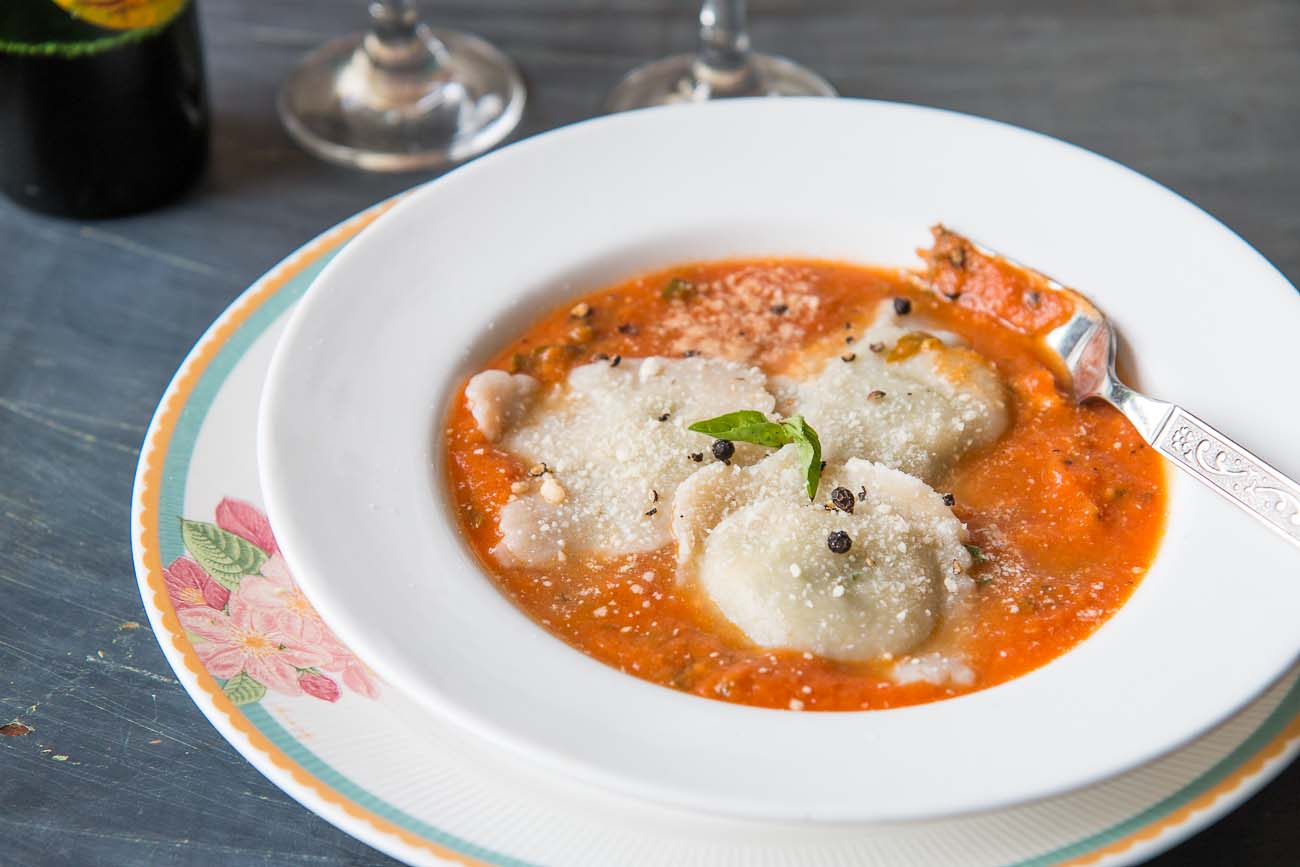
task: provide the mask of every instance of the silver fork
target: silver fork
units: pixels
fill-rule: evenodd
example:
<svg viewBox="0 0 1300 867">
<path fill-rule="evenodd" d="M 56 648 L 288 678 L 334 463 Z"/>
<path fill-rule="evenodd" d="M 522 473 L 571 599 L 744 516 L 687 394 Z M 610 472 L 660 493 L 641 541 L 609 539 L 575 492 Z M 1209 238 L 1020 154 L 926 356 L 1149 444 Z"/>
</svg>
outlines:
<svg viewBox="0 0 1300 867">
<path fill-rule="evenodd" d="M 1180 406 L 1143 395 L 1123 384 L 1115 374 L 1116 334 L 1106 317 L 1089 299 L 1044 274 L 972 241 L 972 246 L 982 254 L 1002 260 L 1041 276 L 1053 290 L 1068 295 L 1076 306 L 1070 319 L 1044 336 L 1045 345 L 1060 357 L 1064 374 L 1076 403 L 1100 397 L 1122 412 L 1151 446 L 1186 472 L 1234 504 L 1247 511 L 1294 544 L 1300 547 L 1300 485 Z"/>
</svg>

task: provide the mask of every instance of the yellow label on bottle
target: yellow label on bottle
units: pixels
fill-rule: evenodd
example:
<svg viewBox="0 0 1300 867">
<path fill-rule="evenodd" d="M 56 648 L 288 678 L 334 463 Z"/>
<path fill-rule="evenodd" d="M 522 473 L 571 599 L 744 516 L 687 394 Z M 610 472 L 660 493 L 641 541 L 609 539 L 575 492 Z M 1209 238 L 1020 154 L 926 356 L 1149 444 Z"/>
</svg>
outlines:
<svg viewBox="0 0 1300 867">
<path fill-rule="evenodd" d="M 75 17 L 101 27 L 118 30 L 131 30 L 151 27 L 164 24 L 176 15 L 189 0 L 52 0 Z"/>
</svg>

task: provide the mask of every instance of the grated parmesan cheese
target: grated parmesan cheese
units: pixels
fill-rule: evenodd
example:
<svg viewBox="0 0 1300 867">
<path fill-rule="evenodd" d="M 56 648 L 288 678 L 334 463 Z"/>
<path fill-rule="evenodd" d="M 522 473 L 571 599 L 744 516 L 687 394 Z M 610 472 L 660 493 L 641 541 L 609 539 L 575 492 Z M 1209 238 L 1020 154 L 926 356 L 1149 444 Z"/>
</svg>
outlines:
<svg viewBox="0 0 1300 867">
<path fill-rule="evenodd" d="M 861 354 L 850 363 L 832 356 L 815 376 L 801 381 L 783 380 L 777 389 L 792 413 L 802 414 L 820 436 L 825 460 L 832 461 L 855 457 L 872 460 L 934 482 L 968 450 L 994 441 L 1008 425 L 1006 391 L 991 364 L 973 351 L 937 341 L 904 360 L 888 361 L 889 350 L 907 333 L 882 313 L 862 340 L 884 343 L 887 351 Z"/>
<path fill-rule="evenodd" d="M 892 671 L 892 678 L 896 683 L 903 684 L 918 682 L 927 682 L 941 686 L 950 684 L 960 686 L 971 686 L 975 680 L 975 673 L 965 661 L 936 652 L 916 657 L 911 657 L 894 664 Z"/>
<path fill-rule="evenodd" d="M 687 455 L 709 450 L 710 438 L 685 429 L 694 421 L 742 408 L 770 412 L 775 401 L 765 388 L 766 378 L 760 370 L 731 362 L 700 357 L 685 359 L 625 359 L 616 367 L 602 361 L 574 368 L 565 382 L 537 396 L 529 410 L 503 435 L 499 447 L 518 456 L 525 464 L 544 464 L 549 472 L 538 493 L 525 492 L 501 508 L 498 525 L 503 538 L 492 552 L 502 564 L 540 566 L 552 562 L 564 550 L 570 555 L 592 553 L 610 556 L 655 550 L 671 541 L 669 510 L 648 504 L 646 493 L 652 489 L 661 500 L 670 500 L 679 484 L 702 466 Z M 766 451 L 749 445 L 737 447 L 732 465 L 753 463 Z M 647 364 L 657 371 L 652 377 L 641 375 Z M 664 412 L 672 412 L 669 420 L 659 421 Z"/>
</svg>

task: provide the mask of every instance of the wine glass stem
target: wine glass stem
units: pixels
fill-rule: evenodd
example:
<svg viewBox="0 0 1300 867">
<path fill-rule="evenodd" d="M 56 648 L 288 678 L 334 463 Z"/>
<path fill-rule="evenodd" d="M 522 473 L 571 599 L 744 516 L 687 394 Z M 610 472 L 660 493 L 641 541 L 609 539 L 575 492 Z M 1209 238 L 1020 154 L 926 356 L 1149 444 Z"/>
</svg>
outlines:
<svg viewBox="0 0 1300 867">
<path fill-rule="evenodd" d="M 700 15 L 699 45 L 694 71 L 696 78 L 707 84 L 715 95 L 743 95 L 754 92 L 758 86 L 758 77 L 752 63 L 747 17 L 747 0 L 703 0 Z"/>
<path fill-rule="evenodd" d="M 421 23 L 413 0 L 371 0 L 369 5 L 372 27 L 363 44 L 363 49 L 376 69 L 397 74 L 431 74 L 445 64 L 447 48 Z"/>
</svg>

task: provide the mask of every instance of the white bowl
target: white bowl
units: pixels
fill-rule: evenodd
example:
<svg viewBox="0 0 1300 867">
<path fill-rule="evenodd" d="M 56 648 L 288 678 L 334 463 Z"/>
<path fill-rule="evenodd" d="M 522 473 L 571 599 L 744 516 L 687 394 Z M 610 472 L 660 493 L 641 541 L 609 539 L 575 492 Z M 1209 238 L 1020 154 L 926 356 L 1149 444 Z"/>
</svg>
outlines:
<svg viewBox="0 0 1300 867">
<path fill-rule="evenodd" d="M 518 611 L 480 570 L 457 533 L 443 485 L 441 422 L 456 386 L 512 334 L 563 298 L 627 275 L 679 261 L 752 254 L 825 256 L 871 263 L 911 264 L 932 223 L 941 220 L 1083 289 L 1111 315 L 1126 339 L 1138 385 L 1163 398 L 1181 401 L 1292 474 L 1300 472 L 1295 342 L 1300 338 L 1300 299 L 1282 276 L 1231 231 L 1171 192 L 1112 162 L 1047 137 L 959 114 L 888 103 L 810 100 L 734 102 L 611 116 L 541 135 L 469 164 L 411 195 L 362 234 L 316 279 L 279 344 L 263 398 L 259 437 L 260 474 L 277 537 L 306 593 L 338 634 L 384 678 L 435 711 L 539 763 L 656 801 L 736 815 L 788 820 L 885 821 L 940 817 L 1023 802 L 1080 786 L 1151 760 L 1226 718 L 1283 673 L 1300 648 L 1300 555 L 1197 484 L 1172 477 L 1169 528 L 1155 566 L 1125 607 L 1090 639 L 1046 667 L 998 687 L 932 705 L 858 713 L 795 713 L 730 705 L 672 691 L 617 672 L 567 646 Z"/>
</svg>

